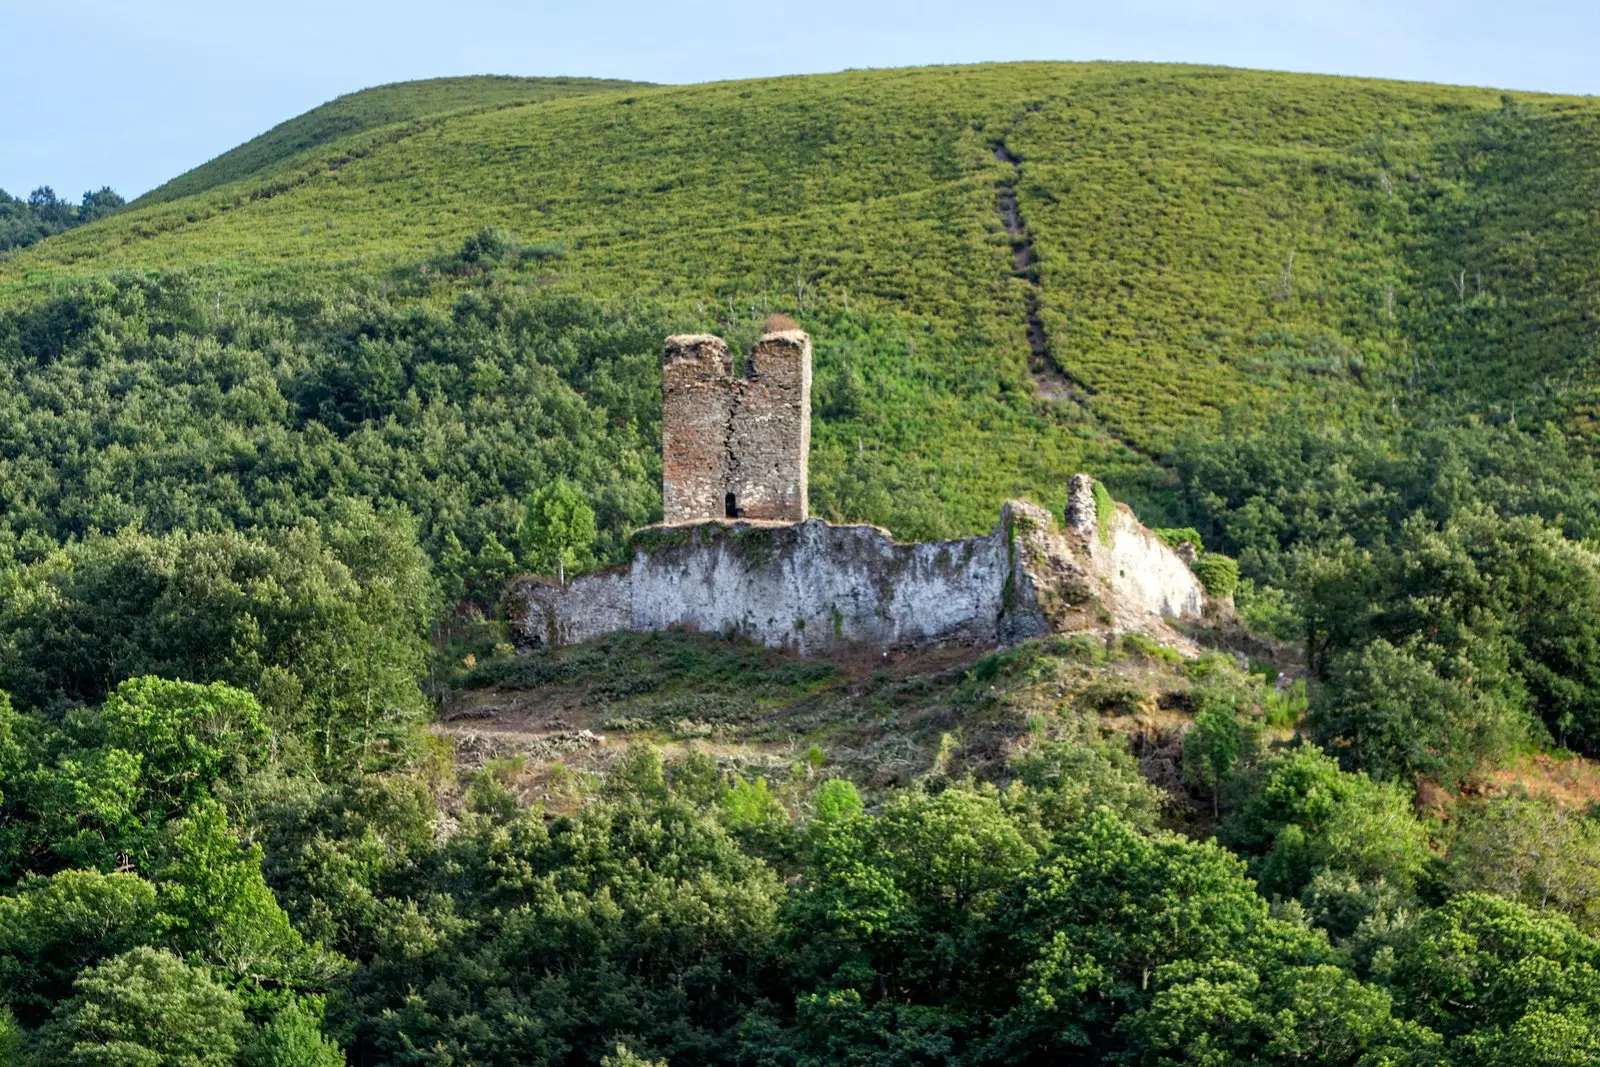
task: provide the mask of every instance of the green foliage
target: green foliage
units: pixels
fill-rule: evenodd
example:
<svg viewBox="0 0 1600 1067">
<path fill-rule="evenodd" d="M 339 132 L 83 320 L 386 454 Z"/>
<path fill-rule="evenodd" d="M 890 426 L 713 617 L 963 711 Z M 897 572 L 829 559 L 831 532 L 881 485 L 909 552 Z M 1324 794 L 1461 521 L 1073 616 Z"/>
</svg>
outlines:
<svg viewBox="0 0 1600 1067">
<path fill-rule="evenodd" d="M 1412 781 L 1418 774 L 1453 783 L 1469 777 L 1487 760 L 1505 757 L 1529 728 L 1515 701 L 1469 683 L 1462 675 L 1473 668 L 1470 662 L 1447 663 L 1445 675 L 1412 646 L 1400 649 L 1380 639 L 1334 662 L 1330 686 L 1308 716 L 1312 738 L 1339 755 L 1343 763 L 1387 780 Z"/>
<path fill-rule="evenodd" d="M 615 1046 L 614 1053 L 604 1056 L 601 1061 L 601 1067 L 666 1067 L 665 1061 L 646 1060 L 632 1053 L 627 1046 L 619 1043 Z"/>
<path fill-rule="evenodd" d="M 1206 553 L 1199 556 L 1192 564 L 1192 568 L 1199 579 L 1208 596 L 1219 599 L 1223 599 L 1233 595 L 1238 586 L 1239 578 L 1239 567 L 1235 560 L 1219 553 Z"/>
<path fill-rule="evenodd" d="M 107 186 L 96 192 L 84 192 L 80 205 L 75 206 L 59 198 L 49 186 L 43 186 L 33 191 L 26 200 L 14 198 L 0 189 L 0 254 L 32 245 L 47 237 L 104 217 L 124 206 L 125 201 Z"/>
<path fill-rule="evenodd" d="M 1204 552 L 1205 548 L 1199 531 L 1192 527 L 1176 527 L 1172 528 L 1156 528 L 1151 531 L 1159 537 L 1170 547 L 1176 549 L 1183 544 L 1187 544 L 1194 550 L 1197 555 Z"/>
<path fill-rule="evenodd" d="M 382 278 L 493 225 L 535 241 L 571 240 L 558 279 L 603 295 L 654 290 L 676 306 L 734 319 L 781 301 L 787 311 L 899 316 L 898 361 L 930 368 L 925 379 L 891 370 L 889 348 L 837 364 L 860 372 L 874 411 L 816 442 L 830 493 L 867 428 L 896 427 L 877 460 L 896 474 L 895 495 L 925 494 L 949 509 L 979 484 L 984 498 L 957 521 L 991 523 L 1003 482 L 968 467 L 998 446 L 1019 486 L 1056 499 L 1073 469 L 1093 469 L 1124 493 L 1159 494 L 1152 470 L 1117 442 L 1164 454 L 1187 426 L 1209 427 L 1230 403 L 1266 406 L 1289 394 L 1344 414 L 1423 404 L 1434 389 L 1532 421 L 1563 416 L 1582 426 L 1588 387 L 1567 361 L 1588 339 L 1558 308 L 1584 305 L 1596 260 L 1592 230 L 1555 221 L 1584 214 L 1596 182 L 1596 108 L 1583 99 L 1179 66 L 1041 63 L 974 66 L 660 88 L 502 82 L 424 83 L 360 93 L 283 126 L 249 150 L 142 206 L 24 253 L 4 273 L 14 292 L 113 263 L 138 268 L 199 264 L 231 291 L 308 276 Z M 1026 305 L 1034 288 L 1053 355 L 1084 388 L 1082 407 L 1038 400 L 1027 368 Z M 1000 229 L 994 190 L 1012 181 L 1035 249 L 1037 283 L 1011 276 L 1011 243 Z M 1021 163 L 1022 178 L 993 152 L 999 140 Z M 1147 227 L 1150 217 L 1186 218 L 1185 226 Z M 1519 359 L 1494 358 L 1498 345 L 1518 345 Z M 1530 259 L 1527 234 L 1547 253 Z"/>
<path fill-rule="evenodd" d="M 1461 1045 L 1506 1050 L 1538 1044 L 1539 1038 L 1529 1031 L 1545 1020 L 1557 1024 L 1547 1038 L 1556 1046 L 1593 1044 L 1600 1015 L 1600 942 L 1583 934 L 1561 915 L 1532 910 L 1523 904 L 1484 894 L 1468 893 L 1423 916 L 1397 950 L 1389 982 L 1399 1005 L 1413 1018 L 1449 1037 L 1462 1037 Z"/>
<path fill-rule="evenodd" d="M 1083 819 L 1091 811 L 1104 806 L 1132 825 L 1146 830 L 1155 828 L 1168 800 L 1162 792 L 1144 778 L 1136 761 L 1121 747 L 1111 744 L 1094 745 L 1052 740 L 1037 745 L 1011 760 L 1010 769 L 1023 789 L 1011 789 L 1004 797 L 1012 811 L 1029 810 L 1029 816 L 1050 832 L 1058 832 Z"/>
<path fill-rule="evenodd" d="M 1578 1062 L 1593 1055 L 1599 1010 L 1592 821 L 1519 796 L 1466 804 L 1438 856 L 1405 791 L 1419 775 L 1454 784 L 1531 740 L 1600 745 L 1600 564 L 1581 540 L 1600 538 L 1588 321 L 1598 231 L 1581 222 L 1600 187 L 1600 117 L 1592 102 L 1186 67 L 1020 64 L 674 87 L 475 78 L 380 88 L 304 115 L 102 221 L 0 259 L 0 681 L 0 847 L 0 1053 L 51 1062 L 315 1064 L 385 1063 L 1022 1064 Z M 1119 492 L 1196 548 L 1206 588 L 1277 637 L 1305 637 L 1316 696 L 1307 727 L 1324 745 L 1260 756 L 1256 721 L 1294 726 L 1305 694 L 1272 697 L 1218 653 L 1184 665 L 1136 640 L 1050 639 L 940 676 L 860 673 L 687 634 L 635 635 L 471 669 L 471 684 L 570 690 L 644 724 L 765 721 L 802 759 L 784 784 L 700 753 L 675 762 L 637 746 L 538 807 L 517 801 L 535 760 L 505 759 L 454 784 L 415 745 L 439 596 L 491 606 L 510 574 L 622 562 L 633 530 L 660 517 L 659 341 L 665 332 L 710 329 L 742 344 L 772 310 L 796 314 L 816 338 L 815 510 L 921 538 L 989 529 L 1000 500 L 1025 493 L 1058 508 L 1069 474 L 1090 468 L 1104 535 Z M 1214 799 L 1220 843 L 1184 839 L 1160 822 L 1206 823 L 1153 787 L 1103 711 L 1143 709 L 1157 692 L 1144 670 L 1196 713 L 1183 767 Z M 862 755 L 938 737 L 937 772 L 899 792 Z M 1000 184 L 1013 187 L 1038 260 L 1023 279 L 995 209 Z M 1030 365 L 1033 308 L 1054 361 L 1080 386 L 1069 400 L 1042 395 Z M 998 736 L 1013 711 L 1030 736 Z"/>
<path fill-rule="evenodd" d="M 162 943 L 195 958 L 206 960 L 235 982 L 294 984 L 328 977 L 331 969 L 303 941 L 263 880 L 261 846 L 243 846 L 228 826 L 224 811 L 213 801 L 196 807 L 190 815 L 170 828 L 164 856 L 154 864 L 160 890 L 157 923 Z"/>
<path fill-rule="evenodd" d="M 241 780 L 265 759 L 268 734 L 258 703 L 252 696 L 223 684 L 200 685 L 143 677 L 121 683 L 100 708 L 98 722 L 106 745 L 139 754 L 144 788 L 161 798 L 170 810 L 200 801 L 215 783 Z"/>
<path fill-rule="evenodd" d="M 1519 793 L 1511 793 L 1460 807 L 1453 818 L 1446 880 L 1456 892 L 1479 890 L 1518 900 L 1535 908 L 1561 910 L 1589 934 L 1600 932 L 1600 826 L 1593 815 Z"/>
<path fill-rule="evenodd" d="M 594 564 L 593 549 L 596 537 L 594 511 L 577 487 L 564 480 L 558 480 L 537 489 L 527 501 L 520 539 L 525 559 L 531 567 L 543 573 L 555 572 L 563 585 L 568 573 L 578 574 Z"/>
<path fill-rule="evenodd" d="M 204 968 L 192 966 L 163 950 L 139 947 L 88 969 L 75 981 L 75 995 L 59 1004 L 52 1022 L 43 1029 L 40 1041 L 47 1062 L 83 1065 L 112 1063 L 153 1067 L 232 1067 L 247 1025 L 238 997 L 214 981 Z"/>
<path fill-rule="evenodd" d="M 1224 785 L 1242 764 L 1254 758 L 1259 747 L 1260 727 L 1255 721 L 1240 716 L 1233 702 L 1212 696 L 1205 700 L 1195 716 L 1193 726 L 1183 737 L 1183 762 L 1185 775 L 1192 784 L 1212 794 L 1214 814 L 1220 813 L 1220 797 Z"/>
<path fill-rule="evenodd" d="M 1322 871 L 1348 872 L 1364 883 L 1382 880 L 1406 893 L 1412 891 L 1431 863 L 1427 830 L 1410 811 L 1410 797 L 1396 786 L 1340 770 L 1337 762 L 1310 744 L 1302 744 L 1261 762 L 1252 794 L 1223 824 L 1218 836 L 1251 859 L 1251 868 L 1265 893 L 1287 897 L 1299 896 Z"/>
<path fill-rule="evenodd" d="M 603 305 L 581 297 L 511 291 L 465 292 L 447 309 L 399 305 L 370 293 L 290 291 L 220 311 L 195 279 L 170 276 L 93 282 L 41 305 L 0 316 L 0 414 L 14 433 L 0 460 L 0 489 L 8 503 L 0 525 L 0 544 L 19 538 L 25 560 L 42 555 L 56 542 L 141 527 L 149 535 L 292 527 L 309 517 L 329 522 L 348 497 L 368 498 L 384 514 L 402 507 L 420 518 L 420 537 L 456 593 L 491 605 L 511 571 L 528 488 L 565 479 L 580 487 L 595 509 L 600 557 L 608 563 L 627 558 L 627 531 L 660 517 L 659 347 L 670 327 L 656 310 Z"/>
<path fill-rule="evenodd" d="M 323 1004 L 320 998 L 295 998 L 274 1014 L 269 1022 L 257 1033 L 244 1050 L 240 1061 L 244 1067 L 344 1067 L 346 1060 L 338 1045 L 322 1033 Z"/>
<path fill-rule="evenodd" d="M 47 1018 L 53 1005 L 69 996 L 74 978 L 86 968 L 150 940 L 155 931 L 156 888 L 136 874 L 67 869 L 48 877 L 30 876 L 14 886 L 11 895 L 0 897 L 0 981 L 4 1002 L 26 1022 L 35 1026 Z"/>
<path fill-rule="evenodd" d="M 53 710 L 105 699 L 109 680 L 152 674 L 200 682 L 223 681 L 256 694 L 284 752 L 333 764 L 380 757 L 402 743 L 427 709 L 417 684 L 428 662 L 424 635 L 435 608 L 435 588 L 406 516 L 351 506 L 324 523 L 306 522 L 262 538 L 232 533 L 152 537 L 129 532 L 82 541 L 22 567 L 0 572 L 0 682 L 26 705 Z M 260 731 L 241 704 L 206 708 L 214 694 L 187 710 L 142 708 L 114 700 L 113 716 L 149 715 L 152 728 L 175 729 L 170 716 L 217 717 L 215 729 Z M 172 749 L 206 741 L 175 736 L 150 742 L 166 748 L 153 758 L 186 759 Z M 191 690 L 162 690 L 154 683 L 139 683 L 179 704 Z"/>
<path fill-rule="evenodd" d="M 1110 545 L 1112 537 L 1112 523 L 1117 515 L 1116 503 L 1106 488 L 1098 479 L 1092 483 L 1092 490 L 1096 511 L 1098 537 L 1102 545 Z"/>
</svg>

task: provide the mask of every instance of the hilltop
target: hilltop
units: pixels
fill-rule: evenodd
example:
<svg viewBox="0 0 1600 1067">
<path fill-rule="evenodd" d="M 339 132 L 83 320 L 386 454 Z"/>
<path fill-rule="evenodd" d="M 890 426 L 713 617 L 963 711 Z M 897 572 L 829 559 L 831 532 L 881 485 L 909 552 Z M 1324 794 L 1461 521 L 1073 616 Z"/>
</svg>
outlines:
<svg viewBox="0 0 1600 1067">
<path fill-rule="evenodd" d="M 587 93 L 638 87 L 645 83 L 603 79 L 575 78 L 532 78 L 486 75 L 432 79 L 383 85 L 347 94 L 294 118 L 139 197 L 136 206 L 166 203 L 236 181 L 258 176 L 274 166 L 331 142 L 381 127 L 502 106 L 513 106 Z"/>
</svg>

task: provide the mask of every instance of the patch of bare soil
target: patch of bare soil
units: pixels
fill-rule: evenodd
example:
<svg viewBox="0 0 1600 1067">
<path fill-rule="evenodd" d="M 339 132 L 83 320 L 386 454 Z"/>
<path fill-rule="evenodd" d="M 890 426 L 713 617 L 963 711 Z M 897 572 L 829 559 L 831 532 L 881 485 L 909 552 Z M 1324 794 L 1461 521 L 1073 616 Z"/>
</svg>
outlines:
<svg viewBox="0 0 1600 1067">
<path fill-rule="evenodd" d="M 1501 793 L 1521 789 L 1530 795 L 1548 797 L 1567 807 L 1584 808 L 1600 802 L 1600 763 L 1577 756 L 1561 758 L 1546 754 L 1535 754 L 1520 759 L 1510 766 L 1498 769 L 1489 776 L 1488 787 L 1490 792 Z"/>
</svg>

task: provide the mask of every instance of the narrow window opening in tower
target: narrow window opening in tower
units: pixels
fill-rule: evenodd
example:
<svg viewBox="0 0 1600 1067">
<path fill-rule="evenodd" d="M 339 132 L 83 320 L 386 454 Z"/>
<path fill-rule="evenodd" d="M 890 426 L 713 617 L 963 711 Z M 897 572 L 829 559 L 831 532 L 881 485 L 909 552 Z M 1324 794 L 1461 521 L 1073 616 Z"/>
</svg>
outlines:
<svg viewBox="0 0 1600 1067">
<path fill-rule="evenodd" d="M 725 517 L 730 518 L 738 518 L 738 511 L 736 497 L 732 492 L 725 495 Z"/>
</svg>

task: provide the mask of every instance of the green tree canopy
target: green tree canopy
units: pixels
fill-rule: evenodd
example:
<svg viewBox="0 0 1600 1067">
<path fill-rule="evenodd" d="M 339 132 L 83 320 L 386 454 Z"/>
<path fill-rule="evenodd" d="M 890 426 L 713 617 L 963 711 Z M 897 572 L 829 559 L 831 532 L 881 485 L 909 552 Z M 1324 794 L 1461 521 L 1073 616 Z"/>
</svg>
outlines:
<svg viewBox="0 0 1600 1067">
<path fill-rule="evenodd" d="M 563 479 L 540 487 L 527 500 L 519 538 L 525 561 L 539 573 L 555 574 L 563 585 L 569 573 L 577 574 L 594 565 L 595 512 L 578 488 Z"/>
</svg>

